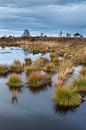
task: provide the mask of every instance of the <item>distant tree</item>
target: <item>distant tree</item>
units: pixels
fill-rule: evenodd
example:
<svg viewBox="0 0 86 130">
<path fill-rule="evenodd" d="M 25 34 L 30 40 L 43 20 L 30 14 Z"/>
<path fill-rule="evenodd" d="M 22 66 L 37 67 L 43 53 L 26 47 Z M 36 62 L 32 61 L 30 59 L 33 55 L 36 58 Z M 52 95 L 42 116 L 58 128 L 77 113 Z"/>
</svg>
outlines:
<svg viewBox="0 0 86 130">
<path fill-rule="evenodd" d="M 25 29 L 23 33 L 23 37 L 30 37 L 31 36 L 29 30 L 27 29 Z"/>
<path fill-rule="evenodd" d="M 44 35 L 45 38 L 47 38 L 47 35 Z"/>
<path fill-rule="evenodd" d="M 77 37 L 83 37 L 80 33 L 76 33 L 72 36 Z"/>
<path fill-rule="evenodd" d="M 71 37 L 71 34 L 70 33 L 66 33 L 66 37 Z"/>
<path fill-rule="evenodd" d="M 2 39 L 6 39 L 8 37 L 5 35 L 0 38 Z"/>
<path fill-rule="evenodd" d="M 59 37 L 62 37 L 63 33 L 62 30 L 60 30 L 59 35 Z"/>
<path fill-rule="evenodd" d="M 45 35 L 42 33 L 40 33 L 40 37 L 43 37 Z"/>
<path fill-rule="evenodd" d="M 9 38 L 13 38 L 13 36 L 11 35 L 9 36 L 7 37 Z"/>
</svg>

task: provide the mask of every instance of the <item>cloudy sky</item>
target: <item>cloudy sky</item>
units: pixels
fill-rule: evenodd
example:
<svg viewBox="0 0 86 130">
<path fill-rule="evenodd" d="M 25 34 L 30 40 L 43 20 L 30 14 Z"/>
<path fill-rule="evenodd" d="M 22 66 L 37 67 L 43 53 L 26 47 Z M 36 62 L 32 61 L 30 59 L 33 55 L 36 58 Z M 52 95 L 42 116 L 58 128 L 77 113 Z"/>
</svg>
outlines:
<svg viewBox="0 0 86 130">
<path fill-rule="evenodd" d="M 31 34 L 35 35 L 41 34 L 39 33 L 44 32 L 44 34 L 53 35 L 58 34 L 59 30 L 63 30 L 66 34 L 66 32 L 73 33 L 78 32 L 83 34 L 86 35 L 86 0 L 12 0 L 0 0 L 0 35 L 21 35 L 23 30 L 26 29 L 26 28 L 30 30 Z"/>
</svg>

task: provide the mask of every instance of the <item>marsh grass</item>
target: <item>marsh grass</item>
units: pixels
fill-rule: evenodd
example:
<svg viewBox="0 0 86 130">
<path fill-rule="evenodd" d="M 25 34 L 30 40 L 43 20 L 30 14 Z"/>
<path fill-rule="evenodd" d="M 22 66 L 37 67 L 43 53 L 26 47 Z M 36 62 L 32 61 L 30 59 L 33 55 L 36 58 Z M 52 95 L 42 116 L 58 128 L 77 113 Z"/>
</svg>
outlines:
<svg viewBox="0 0 86 130">
<path fill-rule="evenodd" d="M 26 66 L 25 65 L 24 70 L 27 75 L 31 73 L 31 72 L 38 71 L 40 69 L 36 66 L 35 65 L 31 66 Z"/>
<path fill-rule="evenodd" d="M 32 62 L 31 58 L 25 58 L 25 60 L 23 61 L 25 61 L 24 65 L 26 66 L 30 66 L 32 63 Z"/>
<path fill-rule="evenodd" d="M 57 76 L 58 74 L 56 84 L 58 86 L 62 84 L 63 86 L 63 82 L 69 78 L 73 72 L 73 63 L 72 65 L 71 61 L 62 61 L 58 67 Z"/>
<path fill-rule="evenodd" d="M 42 87 L 45 85 L 50 83 L 51 81 L 51 77 L 48 75 L 43 75 L 39 72 L 33 72 L 29 75 L 28 80 L 28 85 L 33 88 L 37 88 Z"/>
<path fill-rule="evenodd" d="M 21 88 L 23 85 L 23 83 L 21 79 L 20 75 L 13 73 L 9 75 L 7 85 L 8 85 L 10 89 L 14 89 Z"/>
<path fill-rule="evenodd" d="M 21 66 L 21 62 L 19 60 L 15 60 L 13 64 L 16 65 Z"/>
<path fill-rule="evenodd" d="M 8 66 L 6 65 L 0 65 L 0 76 L 3 76 L 8 74 L 9 72 Z"/>
<path fill-rule="evenodd" d="M 68 88 L 62 87 L 58 87 L 60 88 L 56 88 L 54 94 L 53 99 L 56 105 L 63 107 L 61 106 L 66 107 L 75 107 L 80 105 L 82 101 L 82 97 L 74 91 Z"/>
<path fill-rule="evenodd" d="M 50 62 L 51 63 L 46 64 L 44 68 L 42 69 L 46 72 L 53 73 L 56 71 L 56 67 L 54 63 Z"/>
<path fill-rule="evenodd" d="M 79 78 L 74 81 L 72 85 L 72 89 L 73 89 L 78 92 L 85 93 L 86 93 L 86 76 L 84 77 L 85 76 L 80 76 Z"/>
<path fill-rule="evenodd" d="M 10 72 L 17 73 L 21 73 L 22 71 L 22 67 L 20 61 L 16 60 L 14 62 L 10 67 Z"/>
<path fill-rule="evenodd" d="M 85 66 L 83 67 L 82 67 L 81 71 L 81 75 L 85 76 L 86 74 L 86 66 Z"/>
<path fill-rule="evenodd" d="M 86 48 L 79 48 L 79 49 L 75 55 L 74 59 L 74 63 L 80 65 L 86 65 Z"/>
<path fill-rule="evenodd" d="M 34 67 L 34 65 L 41 69 L 50 61 L 46 58 L 40 57 L 42 58 L 37 59 L 33 64 Z"/>
<path fill-rule="evenodd" d="M 51 61 L 52 62 L 56 65 L 60 65 L 59 64 L 58 54 L 56 52 L 52 52 L 50 55 Z"/>
</svg>

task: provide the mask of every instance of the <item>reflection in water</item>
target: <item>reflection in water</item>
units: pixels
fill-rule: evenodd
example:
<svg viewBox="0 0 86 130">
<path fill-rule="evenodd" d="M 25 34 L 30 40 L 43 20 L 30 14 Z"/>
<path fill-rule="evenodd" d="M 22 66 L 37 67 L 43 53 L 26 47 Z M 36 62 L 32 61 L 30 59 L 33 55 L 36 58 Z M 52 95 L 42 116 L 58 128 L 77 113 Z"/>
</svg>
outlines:
<svg viewBox="0 0 86 130">
<path fill-rule="evenodd" d="M 26 56 L 28 56 L 28 52 L 29 53 L 27 49 L 23 49 L 25 57 Z"/>
<path fill-rule="evenodd" d="M 52 86 L 50 85 L 50 83 L 49 85 L 42 86 L 34 88 L 29 87 L 29 89 L 33 94 L 37 94 L 43 91 L 49 90 L 47 89 Z"/>
<path fill-rule="evenodd" d="M 28 50 L 16 47 L 6 47 L 2 49 L 0 46 L 0 64 L 8 64 L 8 65 L 13 63 L 15 61 L 13 60 L 18 60 L 22 63 L 23 63 L 25 58 L 31 58 L 32 60 L 33 61 L 41 57 L 42 55 L 42 57 L 46 57 L 46 58 L 50 59 L 50 53 L 46 53 L 43 55 L 40 53 L 34 55 L 34 54 L 29 52 Z"/>
<path fill-rule="evenodd" d="M 18 103 L 18 99 L 19 91 L 17 89 L 13 89 L 12 91 L 11 89 L 11 94 L 12 98 L 11 103 L 13 104 Z"/>
<path fill-rule="evenodd" d="M 66 116 L 67 114 L 71 114 L 75 112 L 77 112 L 77 108 L 80 106 L 74 107 L 70 107 L 72 108 L 68 107 L 66 108 L 55 105 L 54 104 L 54 109 L 55 113 L 57 113 L 61 116 Z"/>
<path fill-rule="evenodd" d="M 86 102 L 81 106 L 78 108 L 66 108 L 68 109 L 61 108 L 52 104 L 51 98 L 52 90 L 55 84 L 55 82 L 57 78 L 57 73 L 56 75 L 52 75 L 52 80 L 53 84 L 51 85 L 35 89 L 34 89 L 29 88 L 28 92 L 26 88 L 27 86 L 26 84 L 24 85 L 24 89 L 18 90 L 10 90 L 10 93 L 8 87 L 6 83 L 7 81 L 7 77 L 0 78 L 0 118 L 1 116 L 0 123 L 0 130 L 20 130 L 18 129 L 25 130 L 36 130 L 34 129 L 40 130 L 38 129 L 47 130 L 71 130 L 86 130 L 86 126 L 85 122 L 86 118 Z M 1 51 L 5 51 L 5 49 L 9 49 L 11 48 L 5 48 L 2 50 L 0 50 L 0 64 L 11 64 L 16 59 L 20 60 L 22 64 L 24 62 L 24 58 L 27 56 L 31 58 L 32 58 L 33 61 L 41 56 L 41 54 L 35 55 L 29 53 L 24 54 L 24 51 L 21 49 L 12 47 L 11 49 L 12 53 L 7 53 L 1 54 Z M 26 79 L 25 74 L 21 75 L 24 82 L 25 83 Z M 9 99 L 9 94 L 11 93 L 11 102 L 12 104 L 10 104 Z M 42 92 L 44 93 L 40 94 L 34 97 L 33 93 L 34 94 L 37 94 L 41 92 Z M 18 104 L 14 106 L 15 105 L 11 105 L 14 104 L 19 103 L 20 100 L 20 104 L 18 106 Z M 60 116 L 58 116 L 54 114 L 55 113 L 62 115 L 59 117 Z M 78 73 L 78 70 L 77 73 L 74 75 L 72 75 L 77 77 Z M 54 105 L 54 112 L 53 112 L 52 106 L 53 107 Z M 20 94 L 21 92 L 21 90 L 23 90 L 22 93 L 24 94 Z M 64 118 L 61 117 L 62 116 L 67 116 Z M 24 125 L 19 125 L 22 123 Z M 45 90 L 49 89 L 48 90 L 48 91 Z M 45 92 L 42 91 L 47 91 Z M 70 115 L 71 113 L 71 117 Z"/>
</svg>

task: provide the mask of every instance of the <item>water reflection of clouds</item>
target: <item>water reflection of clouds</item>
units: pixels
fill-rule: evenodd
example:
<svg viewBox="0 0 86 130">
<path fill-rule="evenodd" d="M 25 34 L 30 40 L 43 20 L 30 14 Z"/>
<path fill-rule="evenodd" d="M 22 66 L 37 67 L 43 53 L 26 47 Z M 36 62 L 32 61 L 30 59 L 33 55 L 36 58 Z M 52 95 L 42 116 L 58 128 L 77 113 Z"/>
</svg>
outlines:
<svg viewBox="0 0 86 130">
<path fill-rule="evenodd" d="M 14 60 L 19 60 L 22 64 L 24 61 L 24 59 L 28 57 L 32 59 L 33 61 L 41 57 L 45 57 L 49 59 L 50 58 L 50 54 L 49 53 L 45 54 L 40 54 L 42 53 L 36 54 L 34 56 L 34 54 L 27 52 L 29 51 L 24 50 L 21 48 L 12 47 L 8 47 L 2 48 L 0 46 L 0 64 L 7 64 L 12 64 Z M 9 63 L 8 63 L 8 59 L 9 59 Z"/>
</svg>

